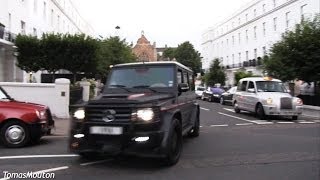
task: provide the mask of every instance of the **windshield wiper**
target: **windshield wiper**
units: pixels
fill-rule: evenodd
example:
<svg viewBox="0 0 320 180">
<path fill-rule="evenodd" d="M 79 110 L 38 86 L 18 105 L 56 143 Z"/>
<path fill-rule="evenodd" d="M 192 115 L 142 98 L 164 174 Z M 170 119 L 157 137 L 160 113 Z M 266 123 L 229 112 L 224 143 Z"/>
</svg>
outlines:
<svg viewBox="0 0 320 180">
<path fill-rule="evenodd" d="M 128 92 L 132 92 L 128 89 L 127 88 L 125 85 L 113 84 L 115 85 L 110 85 L 108 86 L 119 88 L 127 91 Z"/>
<path fill-rule="evenodd" d="M 147 85 L 137 85 L 139 86 L 134 86 L 131 88 L 135 88 L 139 89 L 139 88 L 151 90 L 153 92 L 158 92 L 158 91 Z"/>
</svg>

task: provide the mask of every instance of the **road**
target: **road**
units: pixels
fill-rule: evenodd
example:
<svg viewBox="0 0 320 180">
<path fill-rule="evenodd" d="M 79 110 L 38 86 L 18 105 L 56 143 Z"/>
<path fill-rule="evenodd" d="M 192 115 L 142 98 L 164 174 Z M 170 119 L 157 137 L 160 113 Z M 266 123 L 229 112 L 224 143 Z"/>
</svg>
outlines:
<svg viewBox="0 0 320 180">
<path fill-rule="evenodd" d="M 55 172 L 55 179 L 121 179 L 125 180 L 132 179 L 154 179 L 158 180 L 179 179 L 193 179 L 243 180 L 320 180 L 320 119 L 304 117 L 299 117 L 299 120 L 294 122 L 277 118 L 266 121 L 257 120 L 253 114 L 243 112 L 239 114 L 234 113 L 231 106 L 199 101 L 201 108 L 201 133 L 199 137 L 194 139 L 184 138 L 184 149 L 179 163 L 172 167 L 164 167 L 154 159 L 142 159 L 130 157 L 124 157 L 117 159 L 107 158 L 94 161 L 87 161 L 67 152 L 67 134 L 61 134 L 44 137 L 39 144 L 19 149 L 8 149 L 0 146 L 0 180 L 3 176 L 2 171 L 15 172 L 26 172 L 30 171 L 37 172 L 44 170 L 48 172 Z"/>
</svg>

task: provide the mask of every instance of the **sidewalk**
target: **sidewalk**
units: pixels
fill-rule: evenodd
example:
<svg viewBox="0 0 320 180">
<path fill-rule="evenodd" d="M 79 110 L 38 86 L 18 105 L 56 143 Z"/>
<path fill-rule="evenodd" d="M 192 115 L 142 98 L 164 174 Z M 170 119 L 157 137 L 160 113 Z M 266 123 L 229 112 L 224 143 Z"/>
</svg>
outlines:
<svg viewBox="0 0 320 180">
<path fill-rule="evenodd" d="M 303 105 L 303 110 L 302 115 L 305 116 L 312 117 L 320 119 L 320 107 L 318 106 Z"/>
</svg>

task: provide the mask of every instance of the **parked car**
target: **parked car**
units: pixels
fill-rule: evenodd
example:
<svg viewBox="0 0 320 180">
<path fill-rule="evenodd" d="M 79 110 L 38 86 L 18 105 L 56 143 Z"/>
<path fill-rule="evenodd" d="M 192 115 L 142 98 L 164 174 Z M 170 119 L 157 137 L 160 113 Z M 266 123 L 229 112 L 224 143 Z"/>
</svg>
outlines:
<svg viewBox="0 0 320 180">
<path fill-rule="evenodd" d="M 173 165 L 177 163 L 180 157 L 182 150 L 183 136 L 195 137 L 199 136 L 200 118 L 200 107 L 196 100 L 196 96 L 193 89 L 188 88 L 193 86 L 193 73 L 191 69 L 177 62 L 166 62 L 152 62 L 120 64 L 113 66 L 103 92 L 100 96 L 84 104 L 74 105 L 73 118 L 71 128 L 69 145 L 71 152 L 79 154 L 82 158 L 91 158 L 100 154 L 100 153 L 110 155 L 127 154 L 145 157 L 152 157 L 163 160 L 166 165 Z"/>
<path fill-rule="evenodd" d="M 37 142 L 42 136 L 46 134 L 50 134 L 54 124 L 51 114 L 50 109 L 46 106 L 38 104 L 17 101 L 10 97 L 2 87 L 0 87 L 0 140 L 5 146 L 14 148 L 17 147 L 22 147 L 32 142 Z"/>
<path fill-rule="evenodd" d="M 201 98 L 204 91 L 205 91 L 205 87 L 201 86 L 196 86 L 195 88 L 196 98 Z"/>
<path fill-rule="evenodd" d="M 240 80 L 237 88 L 237 92 L 234 94 L 233 101 L 234 111 L 239 114 L 241 110 L 244 110 L 256 113 L 259 119 L 265 119 L 269 116 L 291 116 L 293 121 L 294 120 L 298 119 L 298 115 L 302 114 L 302 107 L 303 103 L 301 99 L 296 97 L 292 97 L 288 92 L 280 80 L 267 77 L 253 77 L 249 78 L 244 78 Z"/>
<path fill-rule="evenodd" d="M 223 89 L 218 87 L 214 87 L 214 88 L 209 87 L 206 91 L 204 91 L 202 96 L 201 99 L 203 100 L 207 100 L 211 102 L 219 102 L 220 100 L 220 98 L 223 92 L 224 94 L 225 90 Z"/>
<path fill-rule="evenodd" d="M 220 100 L 220 104 L 223 104 L 221 105 L 228 103 L 228 104 L 232 104 L 233 95 L 234 95 L 237 89 L 237 87 L 236 86 L 231 88 L 225 92 L 221 94 Z"/>
</svg>

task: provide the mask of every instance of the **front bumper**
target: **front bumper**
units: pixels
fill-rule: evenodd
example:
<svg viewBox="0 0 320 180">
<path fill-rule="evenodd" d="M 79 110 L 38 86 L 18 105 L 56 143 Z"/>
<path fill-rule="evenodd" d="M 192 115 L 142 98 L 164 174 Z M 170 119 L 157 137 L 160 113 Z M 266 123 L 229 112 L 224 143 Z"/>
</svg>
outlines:
<svg viewBox="0 0 320 180">
<path fill-rule="evenodd" d="M 119 135 L 106 135 L 90 134 L 89 129 L 92 125 L 86 124 L 82 130 L 77 130 L 71 133 L 69 147 L 71 152 L 75 153 L 90 152 L 94 152 L 106 154 L 111 155 L 123 154 L 134 155 L 144 157 L 163 157 L 164 150 L 162 147 L 165 132 L 156 130 L 150 131 L 135 131 L 134 128 L 124 126 L 123 129 L 124 129 L 123 134 Z M 148 137 L 149 139 L 145 141 L 138 142 L 134 140 L 139 137 Z M 84 136 L 80 138 L 75 138 L 74 135 L 76 134 L 83 134 Z"/>
<path fill-rule="evenodd" d="M 288 116 L 297 116 L 302 114 L 302 106 L 296 106 L 291 109 L 281 109 L 277 106 L 273 105 L 263 105 L 264 111 L 266 115 L 271 115 Z"/>
</svg>

